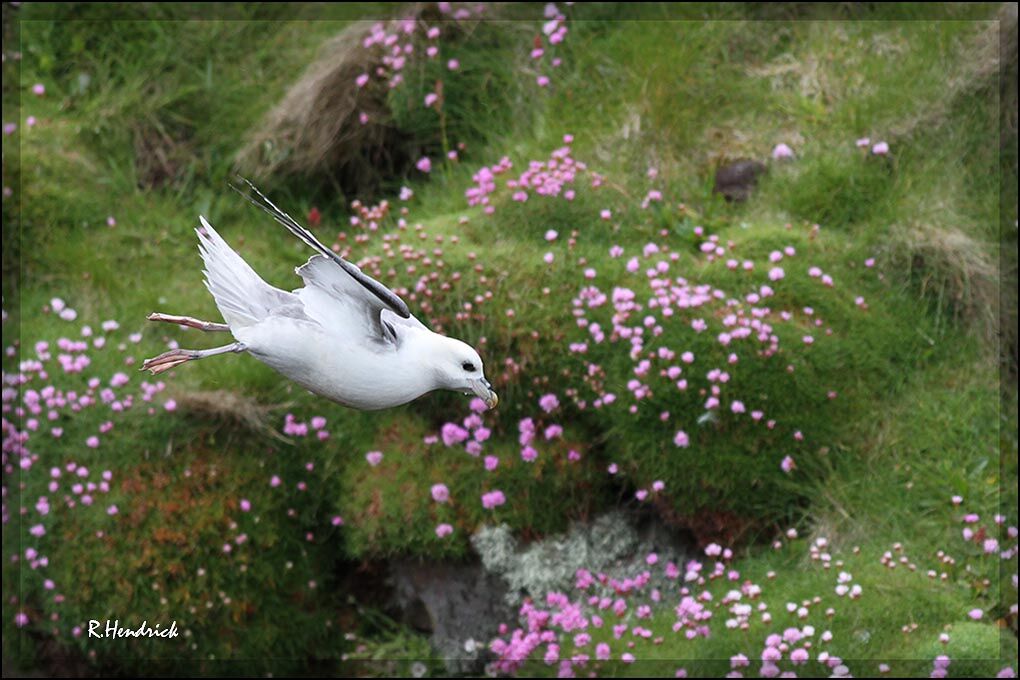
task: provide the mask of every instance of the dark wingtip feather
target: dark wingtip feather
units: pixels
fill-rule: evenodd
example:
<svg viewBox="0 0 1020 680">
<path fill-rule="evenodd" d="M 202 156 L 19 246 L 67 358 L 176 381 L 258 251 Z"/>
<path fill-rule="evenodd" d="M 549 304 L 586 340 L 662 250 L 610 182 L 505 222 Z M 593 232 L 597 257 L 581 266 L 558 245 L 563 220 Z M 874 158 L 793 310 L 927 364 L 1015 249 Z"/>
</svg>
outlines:
<svg viewBox="0 0 1020 680">
<path fill-rule="evenodd" d="M 236 191 L 249 202 L 269 214 L 295 236 L 307 245 L 333 260 L 353 278 L 394 312 L 403 318 L 410 318 L 411 314 L 405 302 L 390 289 L 362 272 L 359 268 L 345 260 L 323 244 L 306 228 L 301 225 L 288 214 L 278 207 L 249 180 L 237 174 L 236 178 L 243 182 L 258 198 L 253 197 L 250 192 L 228 181 L 228 185 Z"/>
</svg>

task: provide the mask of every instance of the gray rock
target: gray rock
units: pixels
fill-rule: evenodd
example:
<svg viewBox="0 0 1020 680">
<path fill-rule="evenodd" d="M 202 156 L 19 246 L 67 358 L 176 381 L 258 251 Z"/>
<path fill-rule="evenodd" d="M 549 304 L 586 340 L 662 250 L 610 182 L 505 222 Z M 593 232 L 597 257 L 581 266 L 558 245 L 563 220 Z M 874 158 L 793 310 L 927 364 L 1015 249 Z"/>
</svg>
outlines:
<svg viewBox="0 0 1020 680">
<path fill-rule="evenodd" d="M 402 613 L 403 623 L 431 635 L 432 646 L 444 658 L 449 673 L 479 673 L 488 657 L 487 643 L 497 634 L 498 623 L 516 620 L 516 611 L 506 602 L 506 585 L 499 577 L 486 571 L 481 564 L 429 563 L 410 561 L 396 561 L 390 564 L 390 580 L 393 586 L 395 603 Z"/>
<path fill-rule="evenodd" d="M 498 633 L 498 623 L 516 624 L 518 608 L 527 597 L 541 603 L 549 592 L 573 593 L 576 574 L 580 568 L 619 579 L 633 577 L 648 569 L 654 574 L 648 588 L 665 587 L 664 566 L 671 560 L 681 567 L 695 554 L 692 543 L 653 517 L 613 512 L 586 523 L 575 524 L 567 533 L 521 546 L 507 525 L 480 528 L 471 538 L 481 563 L 440 564 L 398 560 L 390 564 L 390 580 L 394 589 L 394 599 L 405 624 L 430 634 L 432 644 L 446 662 L 449 673 L 478 673 L 489 659 L 488 644 Z M 656 567 L 649 567 L 644 560 L 653 551 L 660 557 Z"/>
<path fill-rule="evenodd" d="M 663 565 L 672 560 L 680 566 L 694 553 L 690 542 L 675 533 L 656 519 L 633 517 L 620 511 L 601 516 L 589 524 L 576 524 L 566 535 L 550 537 L 520 549 L 507 526 L 483 527 L 472 538 L 472 543 L 487 570 L 501 576 L 507 584 L 506 601 L 516 607 L 529 597 L 536 601 L 543 601 L 547 594 L 556 591 L 570 593 L 573 589 L 577 571 L 584 568 L 594 573 L 602 572 L 612 578 L 632 577 L 648 568 L 644 559 L 653 551 L 659 556 L 659 565 L 652 573 L 661 573 Z"/>
</svg>

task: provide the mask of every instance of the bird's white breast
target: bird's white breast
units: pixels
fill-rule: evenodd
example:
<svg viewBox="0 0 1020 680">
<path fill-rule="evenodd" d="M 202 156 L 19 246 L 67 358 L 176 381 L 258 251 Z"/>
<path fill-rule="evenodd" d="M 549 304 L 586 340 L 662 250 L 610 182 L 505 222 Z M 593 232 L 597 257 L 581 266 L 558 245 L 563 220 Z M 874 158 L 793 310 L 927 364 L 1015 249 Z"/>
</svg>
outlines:
<svg viewBox="0 0 1020 680">
<path fill-rule="evenodd" d="M 417 364 L 410 354 L 393 348 L 365 345 L 366 339 L 349 337 L 335 327 L 327 329 L 317 324 L 297 321 L 282 317 L 271 317 L 256 325 L 236 331 L 234 336 L 245 344 L 252 355 L 312 392 L 347 406 L 362 410 L 376 410 L 404 404 L 434 389 L 434 379 L 425 367 Z"/>
</svg>

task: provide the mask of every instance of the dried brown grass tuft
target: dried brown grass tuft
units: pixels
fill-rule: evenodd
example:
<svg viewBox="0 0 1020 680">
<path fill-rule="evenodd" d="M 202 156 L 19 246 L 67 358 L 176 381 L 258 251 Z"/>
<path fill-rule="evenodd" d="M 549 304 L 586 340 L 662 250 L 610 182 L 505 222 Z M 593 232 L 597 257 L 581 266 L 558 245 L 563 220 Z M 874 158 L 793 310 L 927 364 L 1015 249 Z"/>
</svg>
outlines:
<svg viewBox="0 0 1020 680">
<path fill-rule="evenodd" d="M 987 244 L 974 238 L 957 228 L 932 226 L 927 224 L 894 227 L 889 242 L 889 252 L 892 268 L 904 274 L 918 286 L 920 295 L 948 311 L 954 320 L 973 327 L 990 343 L 997 337 L 999 322 L 998 314 L 999 292 L 998 280 L 999 272 L 994 255 Z"/>
<path fill-rule="evenodd" d="M 280 103 L 271 110 L 236 157 L 236 166 L 240 172 L 263 180 L 270 176 L 284 178 L 330 177 L 349 195 L 364 195 L 377 188 L 382 179 L 399 173 L 413 162 L 405 135 L 388 123 L 390 116 L 386 101 L 386 85 L 373 78 L 366 87 L 358 88 L 355 81 L 360 74 L 373 72 L 382 65 L 377 51 L 364 49 L 361 43 L 372 24 L 366 21 L 354 23 L 324 44 L 318 57 L 290 89 Z M 363 112 L 370 121 L 363 125 L 359 118 Z"/>
<path fill-rule="evenodd" d="M 261 404 L 253 398 L 234 392 L 223 390 L 212 391 L 188 391 L 175 396 L 178 407 L 182 411 L 208 419 L 222 421 L 241 426 L 254 432 L 271 436 L 282 441 L 289 441 L 270 425 L 270 413 L 286 405 L 267 405 Z"/>
</svg>

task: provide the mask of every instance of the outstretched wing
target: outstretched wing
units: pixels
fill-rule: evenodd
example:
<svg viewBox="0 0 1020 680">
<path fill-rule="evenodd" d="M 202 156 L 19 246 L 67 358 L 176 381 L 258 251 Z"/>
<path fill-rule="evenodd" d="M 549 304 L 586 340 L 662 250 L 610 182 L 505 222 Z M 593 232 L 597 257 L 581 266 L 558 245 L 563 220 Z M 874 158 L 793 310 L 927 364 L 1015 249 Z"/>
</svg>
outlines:
<svg viewBox="0 0 1020 680">
<path fill-rule="evenodd" d="M 306 314 L 337 335 L 373 341 L 387 347 L 394 347 L 400 344 L 401 329 L 408 327 L 425 328 L 414 316 L 401 317 L 353 278 L 336 266 L 332 260 L 323 255 L 313 255 L 307 263 L 294 270 L 305 282 L 305 288 L 295 291 L 302 301 Z"/>
<path fill-rule="evenodd" d="M 303 242 L 317 251 L 329 262 L 344 272 L 349 279 L 362 290 L 358 291 L 344 282 L 340 287 L 347 295 L 362 296 L 367 292 L 379 301 L 379 309 L 389 309 L 399 317 L 406 319 L 412 318 L 406 303 L 390 289 L 361 271 L 357 266 L 345 260 L 323 244 L 307 229 L 278 207 L 264 195 L 248 179 L 240 178 L 254 194 L 247 192 L 235 185 L 230 185 L 251 203 L 265 211 Z M 314 257 L 307 264 L 298 269 L 299 275 L 308 280 L 301 271 L 313 263 Z M 319 272 L 314 278 L 322 280 L 321 265 L 315 265 L 314 269 Z M 343 281 L 342 277 L 328 276 L 333 284 Z"/>
</svg>

